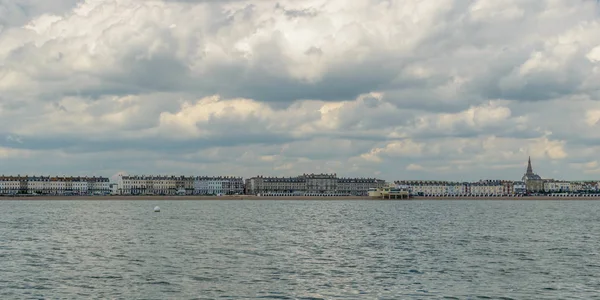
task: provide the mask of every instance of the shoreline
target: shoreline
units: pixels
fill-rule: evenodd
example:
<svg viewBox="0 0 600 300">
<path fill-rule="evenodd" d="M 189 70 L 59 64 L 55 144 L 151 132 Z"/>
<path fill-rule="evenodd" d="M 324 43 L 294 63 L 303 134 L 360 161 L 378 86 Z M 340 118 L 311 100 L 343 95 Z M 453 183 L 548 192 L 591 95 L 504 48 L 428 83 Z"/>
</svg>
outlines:
<svg viewBox="0 0 600 300">
<path fill-rule="evenodd" d="M 187 201 L 220 200 L 326 200 L 371 200 L 372 198 L 365 196 L 345 196 L 329 197 L 307 196 L 282 196 L 278 197 L 266 196 L 242 195 L 207 196 L 196 196 L 192 195 L 186 196 L 165 196 L 159 195 L 137 196 L 130 196 L 117 195 L 113 196 L 15 196 L 0 196 L 0 201 L 5 200 L 79 200 L 98 200 L 107 201 L 112 200 L 119 201 L 136 200 L 140 201 L 151 200 Z"/>
<path fill-rule="evenodd" d="M 409 199 L 388 199 L 374 198 L 366 196 L 333 196 L 329 197 L 309 196 L 263 196 L 247 195 L 213 196 L 157 196 L 153 195 L 145 196 L 128 196 L 116 195 L 114 196 L 0 196 L 0 201 L 7 200 L 57 200 L 70 201 L 75 200 L 108 201 L 112 200 L 117 201 L 137 200 L 140 201 L 159 200 L 172 201 L 192 201 L 215 200 L 308 200 L 331 201 L 349 200 L 386 201 L 404 201 L 425 200 L 429 201 L 456 200 L 482 200 L 486 201 L 493 200 L 516 201 L 541 200 L 600 200 L 600 196 L 594 197 L 571 197 L 541 196 L 507 197 L 432 197 L 416 196 Z"/>
<path fill-rule="evenodd" d="M 551 196 L 533 196 L 511 197 L 504 196 L 496 197 L 441 197 L 433 197 L 415 196 L 408 200 L 426 200 L 430 201 L 441 200 L 493 200 L 516 201 L 544 200 L 600 200 L 600 196 L 592 197 L 577 197 L 571 196 L 567 197 Z"/>
</svg>

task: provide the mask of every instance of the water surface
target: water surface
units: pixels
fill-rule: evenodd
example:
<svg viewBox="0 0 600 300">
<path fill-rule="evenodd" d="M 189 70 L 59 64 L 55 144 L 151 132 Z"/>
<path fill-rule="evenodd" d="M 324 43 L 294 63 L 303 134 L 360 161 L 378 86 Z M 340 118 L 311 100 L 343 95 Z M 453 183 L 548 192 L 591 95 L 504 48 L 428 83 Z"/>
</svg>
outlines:
<svg viewBox="0 0 600 300">
<path fill-rule="evenodd" d="M 599 202 L 588 201 L 469 201 L 0 201 L 0 299 L 72 299 L 79 298 L 146 299 L 459 299 L 594 299 L 600 289 Z M 159 214 L 152 211 L 157 204 L 163 209 Z"/>
</svg>

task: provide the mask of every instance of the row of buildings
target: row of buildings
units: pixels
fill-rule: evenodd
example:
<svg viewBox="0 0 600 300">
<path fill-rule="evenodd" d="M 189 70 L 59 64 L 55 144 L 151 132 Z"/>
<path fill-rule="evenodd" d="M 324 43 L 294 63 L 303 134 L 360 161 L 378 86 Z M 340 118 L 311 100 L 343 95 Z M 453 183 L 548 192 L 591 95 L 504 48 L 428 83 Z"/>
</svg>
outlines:
<svg viewBox="0 0 600 300">
<path fill-rule="evenodd" d="M 134 176 L 120 176 L 118 177 L 114 193 L 118 195 L 219 195 L 223 194 L 227 195 L 244 194 L 245 190 L 244 181 L 242 177 L 226 176 L 218 176 L 214 177 L 206 176 L 158 176 L 136 175 Z"/>
<path fill-rule="evenodd" d="M 427 181 L 419 180 L 405 180 L 394 182 L 395 187 L 401 189 L 409 191 L 411 195 L 418 196 L 505 196 L 535 194 L 543 194 L 566 193 L 573 194 L 584 193 L 600 193 L 600 182 L 596 181 L 570 181 L 544 180 L 541 184 L 537 185 L 533 188 L 524 181 L 490 180 L 483 180 L 476 182 Z"/>
<path fill-rule="evenodd" d="M 522 178 L 522 182 L 524 182 L 526 186 L 526 191 L 528 194 L 549 193 L 596 193 L 600 192 L 600 181 L 569 181 L 550 179 L 545 179 L 533 172 L 531 158 L 529 158 L 526 171 Z"/>
<path fill-rule="evenodd" d="M 56 176 L 8 176 L 0 175 L 0 195 L 13 194 L 29 194 L 52 195 L 105 195 L 111 193 L 111 184 L 109 178 L 103 177 L 78 177 Z"/>
<path fill-rule="evenodd" d="M 520 181 L 500 180 L 482 180 L 475 182 L 460 182 L 425 180 L 410 180 L 394 181 L 395 188 L 406 190 L 412 195 L 419 196 L 502 196 L 568 193 L 569 194 L 595 194 L 600 193 L 600 181 L 567 181 L 551 179 L 544 179 L 533 171 L 530 157 L 529 159 L 526 171 Z"/>
<path fill-rule="evenodd" d="M 47 195 L 188 195 L 237 195 L 246 194 L 270 196 L 288 196 L 301 195 L 314 196 L 367 195 L 369 189 L 382 187 L 387 184 L 384 180 L 373 178 L 338 178 L 336 174 L 305 174 L 293 177 L 273 177 L 257 176 L 245 179 L 233 176 L 169 176 L 127 175 L 119 176 L 115 182 L 111 183 L 109 178 L 101 177 L 19 176 L 0 176 L 0 195 L 28 194 Z"/>
<path fill-rule="evenodd" d="M 217 177 L 199 176 L 119 176 L 117 184 L 117 194 L 124 195 L 229 195 L 242 194 L 284 196 L 303 195 L 367 195 L 367 191 L 371 188 L 382 187 L 386 184 L 384 180 L 372 178 L 338 178 L 336 174 L 305 174 L 293 177 L 273 177 L 257 176 L 249 178 L 222 176 Z"/>
<path fill-rule="evenodd" d="M 360 196 L 364 196 L 368 195 L 368 190 L 374 188 L 380 188 L 386 186 L 385 180 L 374 178 L 338 178 L 336 174 L 305 174 L 294 177 L 271 177 L 257 176 L 245 180 L 246 194 L 270 196 L 268 195 L 289 196 L 301 195 L 312 196 L 339 196 L 343 195 Z"/>
<path fill-rule="evenodd" d="M 21 194 L 62 195 L 228 195 L 244 194 L 268 196 L 343 196 L 347 195 L 366 196 L 370 190 L 392 187 L 396 190 L 406 191 L 415 196 L 502 196 L 548 193 L 600 193 L 600 182 L 588 181 L 564 181 L 542 178 L 534 172 L 529 158 L 527 169 L 520 181 L 496 180 L 482 180 L 475 182 L 462 182 L 419 180 L 403 180 L 388 184 L 383 180 L 375 178 L 347 178 L 339 177 L 335 174 L 304 174 L 293 177 L 279 177 L 257 176 L 245 179 L 233 176 L 165 176 L 127 175 L 119 176 L 116 182 L 111 182 L 107 177 L 25 176 L 0 176 L 0 195 Z"/>
<path fill-rule="evenodd" d="M 408 190 L 411 195 L 420 196 L 463 196 L 496 195 L 500 196 L 505 195 L 522 194 L 526 194 L 526 186 L 524 182 L 516 181 L 490 180 L 483 180 L 476 182 L 462 182 L 440 181 L 406 180 L 393 182 L 397 188 Z"/>
</svg>

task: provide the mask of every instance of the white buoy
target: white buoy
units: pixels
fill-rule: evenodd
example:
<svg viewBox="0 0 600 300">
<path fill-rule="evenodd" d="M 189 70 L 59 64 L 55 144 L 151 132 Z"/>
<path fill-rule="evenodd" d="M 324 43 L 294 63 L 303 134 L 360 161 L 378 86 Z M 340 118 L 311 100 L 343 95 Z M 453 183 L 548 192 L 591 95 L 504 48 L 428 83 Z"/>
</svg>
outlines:
<svg viewBox="0 0 600 300">
<path fill-rule="evenodd" d="M 157 206 L 154 208 L 154 212 L 160 212 L 160 208 L 161 207 Z"/>
</svg>

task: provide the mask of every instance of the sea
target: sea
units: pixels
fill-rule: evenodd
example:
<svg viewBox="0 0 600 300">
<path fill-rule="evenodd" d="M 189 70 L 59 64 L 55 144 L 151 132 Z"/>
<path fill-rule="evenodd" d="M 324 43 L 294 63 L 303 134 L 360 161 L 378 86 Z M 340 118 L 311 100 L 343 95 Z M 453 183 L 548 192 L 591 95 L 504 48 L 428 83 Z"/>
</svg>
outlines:
<svg viewBox="0 0 600 300">
<path fill-rule="evenodd" d="M 503 201 L 483 200 L 421 201 L 176 201 L 18 201 L 0 201 L 0 299 L 599 299 L 600 290 L 600 201 Z M 153 212 L 154 206 L 160 206 L 161 212 Z"/>
</svg>

